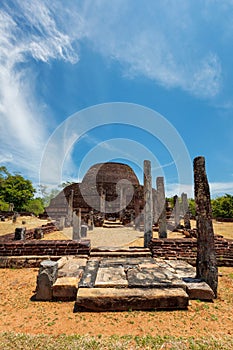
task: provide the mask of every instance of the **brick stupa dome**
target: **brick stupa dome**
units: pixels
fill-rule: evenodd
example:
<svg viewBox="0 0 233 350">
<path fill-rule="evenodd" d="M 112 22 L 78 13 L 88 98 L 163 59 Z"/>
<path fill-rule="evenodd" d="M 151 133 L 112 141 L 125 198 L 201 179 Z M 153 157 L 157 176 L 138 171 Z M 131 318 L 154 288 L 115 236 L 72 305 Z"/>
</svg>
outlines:
<svg viewBox="0 0 233 350">
<path fill-rule="evenodd" d="M 131 167 L 125 164 L 121 163 L 112 162 L 108 162 L 106 163 L 99 163 L 92 166 L 87 172 L 84 177 L 82 182 L 83 184 L 87 183 L 91 183 L 95 178 L 96 176 L 96 181 L 94 182 L 98 184 L 105 183 L 110 183 L 115 184 L 124 179 L 128 180 L 132 185 L 138 186 L 139 184 L 138 178 Z"/>
</svg>

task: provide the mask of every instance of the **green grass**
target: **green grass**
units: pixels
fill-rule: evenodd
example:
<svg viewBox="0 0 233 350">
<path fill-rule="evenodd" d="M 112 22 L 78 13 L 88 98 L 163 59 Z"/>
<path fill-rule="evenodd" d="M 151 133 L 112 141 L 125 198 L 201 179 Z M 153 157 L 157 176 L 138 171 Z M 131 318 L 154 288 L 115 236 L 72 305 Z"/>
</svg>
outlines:
<svg viewBox="0 0 233 350">
<path fill-rule="evenodd" d="M 187 349 L 196 350 L 228 350 L 233 349 L 233 339 L 229 337 L 225 337 L 221 339 L 216 339 L 212 337 L 195 339 L 193 337 L 187 338 L 159 337 L 145 336 L 128 336 L 120 337 L 116 336 L 106 337 L 99 335 L 95 337 L 74 335 L 70 336 L 62 334 L 58 336 L 40 335 L 17 334 L 9 332 L 0 333 L 0 349 L 9 350 L 50 350 L 54 349 L 59 350 L 73 350 L 121 350 L 132 349 L 136 350 L 141 349 L 146 350 L 155 349 L 183 350 Z"/>
</svg>

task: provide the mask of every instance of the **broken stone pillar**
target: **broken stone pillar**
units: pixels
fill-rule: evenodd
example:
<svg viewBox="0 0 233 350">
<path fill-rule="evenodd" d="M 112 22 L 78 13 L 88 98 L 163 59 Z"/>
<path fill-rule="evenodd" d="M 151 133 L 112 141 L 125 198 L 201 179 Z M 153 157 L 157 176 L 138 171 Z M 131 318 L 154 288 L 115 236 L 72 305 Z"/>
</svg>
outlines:
<svg viewBox="0 0 233 350">
<path fill-rule="evenodd" d="M 186 193 L 182 193 L 181 195 L 182 203 L 182 210 L 183 214 L 184 226 L 186 229 L 191 229 L 190 219 L 189 208 L 188 200 L 187 195 Z"/>
<path fill-rule="evenodd" d="M 59 231 L 63 231 L 65 226 L 65 217 L 61 217 L 59 221 Z"/>
<path fill-rule="evenodd" d="M 164 178 L 162 177 L 157 177 L 156 181 L 157 191 L 157 196 L 159 212 L 159 218 L 158 222 L 159 226 L 159 230 L 158 232 L 159 238 L 167 238 L 167 233 L 166 214 L 166 202 L 165 195 L 164 182 Z"/>
<path fill-rule="evenodd" d="M 144 199 L 145 203 L 144 208 L 144 247 L 148 247 L 149 243 L 151 240 L 153 235 L 152 232 L 153 219 L 152 208 L 152 189 L 151 168 L 151 162 L 148 160 L 144 160 Z"/>
<path fill-rule="evenodd" d="M 212 211 L 211 206 L 209 186 L 205 168 L 205 157 L 198 157 L 194 159 L 194 176 L 196 212 L 196 216 L 197 234 L 198 232 L 197 241 L 197 249 L 196 272 L 196 277 L 204 280 L 212 289 L 217 298 L 218 275 L 218 271 L 216 259 L 213 225 L 212 224 Z"/>
<path fill-rule="evenodd" d="M 26 233 L 26 229 L 24 228 L 16 228 L 15 231 L 14 240 L 23 240 L 27 237 L 25 237 Z"/>
<path fill-rule="evenodd" d="M 103 217 L 104 219 L 105 217 L 105 193 L 103 189 L 101 189 L 100 198 L 100 211 Z"/>
<path fill-rule="evenodd" d="M 52 287 L 55 282 L 57 278 L 58 270 L 58 263 L 50 260 L 46 260 L 41 262 L 39 272 L 37 278 L 36 294 L 35 298 L 36 300 L 47 301 L 52 300 Z"/>
<path fill-rule="evenodd" d="M 33 235 L 34 239 L 40 239 L 44 237 L 44 234 L 42 229 L 40 228 L 35 228 L 34 233 Z"/>
<path fill-rule="evenodd" d="M 177 195 L 176 194 L 173 198 L 174 202 L 174 228 L 176 229 L 180 227 L 180 206 L 179 199 Z"/>
<path fill-rule="evenodd" d="M 74 190 L 71 190 L 71 192 L 69 196 L 68 202 L 68 206 L 67 221 L 67 226 L 71 226 L 73 215 L 73 202 L 74 194 Z"/>
<path fill-rule="evenodd" d="M 80 240 L 81 236 L 81 209 L 78 209 L 78 213 L 76 215 L 76 212 L 73 212 L 73 234 L 72 239 L 75 240 Z"/>
<path fill-rule="evenodd" d="M 12 218 L 12 223 L 16 223 L 17 221 L 18 214 L 16 213 L 15 212 Z"/>
<path fill-rule="evenodd" d="M 87 237 L 87 232 L 88 226 L 86 225 L 81 225 L 81 238 L 83 238 Z"/>
</svg>

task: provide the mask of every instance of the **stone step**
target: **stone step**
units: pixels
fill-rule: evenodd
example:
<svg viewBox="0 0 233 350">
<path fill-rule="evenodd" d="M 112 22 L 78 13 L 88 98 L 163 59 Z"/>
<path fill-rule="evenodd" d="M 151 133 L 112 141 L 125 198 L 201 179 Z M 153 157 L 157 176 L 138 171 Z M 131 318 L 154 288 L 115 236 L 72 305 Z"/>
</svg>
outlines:
<svg viewBox="0 0 233 350">
<path fill-rule="evenodd" d="M 138 247 L 127 248 L 115 247 L 98 247 L 92 249 L 90 255 L 92 257 L 98 257 L 102 258 L 111 257 L 126 257 L 130 258 L 145 257 L 150 257 L 152 256 L 151 252 L 148 248 Z"/>
<path fill-rule="evenodd" d="M 189 298 L 185 291 L 181 288 L 161 288 L 157 289 L 155 288 L 151 289 L 135 288 L 79 288 L 78 290 L 77 299 L 75 303 L 74 312 L 91 310 L 89 311 L 117 311 L 138 310 L 148 310 L 152 309 L 161 310 L 186 309 L 188 306 L 188 302 Z"/>
</svg>

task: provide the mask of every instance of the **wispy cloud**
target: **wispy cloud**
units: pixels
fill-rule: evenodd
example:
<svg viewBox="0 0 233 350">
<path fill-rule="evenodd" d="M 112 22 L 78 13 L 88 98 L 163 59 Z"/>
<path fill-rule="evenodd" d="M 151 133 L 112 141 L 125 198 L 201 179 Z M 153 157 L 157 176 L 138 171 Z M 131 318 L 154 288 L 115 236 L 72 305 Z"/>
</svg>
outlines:
<svg viewBox="0 0 233 350">
<path fill-rule="evenodd" d="M 42 150 L 48 137 L 45 122 L 46 114 L 42 106 L 37 102 L 35 90 L 35 81 L 37 72 L 32 70 L 30 65 L 33 59 L 39 61 L 48 62 L 52 59 L 62 59 L 73 63 L 78 61 L 78 56 L 72 47 L 72 41 L 69 37 L 56 22 L 52 6 L 48 6 L 50 2 L 32 1 L 25 0 L 23 1 L 7 1 L 3 2 L 0 8 L 0 97 L 0 131 L 1 151 L 2 155 L 0 159 L 1 163 L 6 162 L 14 164 L 14 169 L 22 169 L 29 176 L 34 177 L 38 175 L 39 164 Z"/>
<path fill-rule="evenodd" d="M 179 3 L 163 1 L 147 1 L 142 7 L 138 1 L 108 1 L 104 0 L 99 2 L 86 1 L 81 12 L 86 26 L 85 34 L 95 48 L 105 56 L 119 61 L 125 69 L 126 75 L 131 76 L 143 75 L 159 84 L 169 88 L 177 87 L 197 96 L 207 98 L 215 96 L 220 91 L 222 70 L 219 53 L 204 44 L 203 35 L 198 29 L 206 20 L 204 15 L 207 10 L 211 12 L 212 6 L 211 2 L 195 2 L 179 1 Z M 207 35 L 211 35 L 212 26 L 209 26 Z"/>
</svg>

